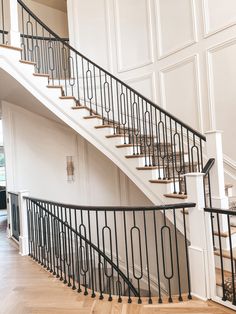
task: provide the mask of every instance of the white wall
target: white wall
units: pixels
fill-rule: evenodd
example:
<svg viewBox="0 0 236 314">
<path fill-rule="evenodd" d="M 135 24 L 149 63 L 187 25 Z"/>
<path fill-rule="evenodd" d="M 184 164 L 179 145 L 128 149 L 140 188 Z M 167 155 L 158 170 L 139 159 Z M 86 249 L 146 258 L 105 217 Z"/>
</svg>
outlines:
<svg viewBox="0 0 236 314">
<path fill-rule="evenodd" d="M 236 175 L 236 146 L 231 144 L 236 135 L 235 121 L 236 109 L 235 105 L 236 95 L 235 83 L 236 79 L 236 0 L 230 0 L 122 0 L 97 0 L 95 4 L 94 0 L 68 0 L 69 31 L 72 44 L 95 61 L 117 75 L 146 96 L 159 104 L 195 128 L 202 132 L 212 129 L 220 129 L 224 131 L 223 139 L 225 159 L 230 177 L 226 177 L 232 182 Z"/>
<path fill-rule="evenodd" d="M 34 14 L 38 17 L 50 28 L 56 33 L 62 37 L 67 38 L 68 38 L 68 30 L 67 13 L 61 11 L 53 8 L 31 0 L 24 0 L 24 2 L 31 10 Z"/>
<path fill-rule="evenodd" d="M 7 185 L 8 191 L 29 190 L 31 196 L 74 204 L 103 205 L 148 205 L 150 203 L 140 190 L 106 157 L 70 128 L 57 122 L 50 120 L 10 103 L 3 101 L 2 107 L 3 130 L 6 159 Z M 67 182 L 66 165 L 66 156 L 73 156 L 75 171 L 74 182 Z"/>
</svg>

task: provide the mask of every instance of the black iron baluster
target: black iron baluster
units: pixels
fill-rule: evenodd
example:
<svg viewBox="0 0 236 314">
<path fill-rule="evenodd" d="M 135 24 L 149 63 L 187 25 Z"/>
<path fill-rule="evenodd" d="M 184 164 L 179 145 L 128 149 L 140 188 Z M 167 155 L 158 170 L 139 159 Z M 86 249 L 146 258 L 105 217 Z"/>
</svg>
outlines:
<svg viewBox="0 0 236 314">
<path fill-rule="evenodd" d="M 236 299 L 235 282 L 236 274 L 235 274 L 234 261 L 233 251 L 232 240 L 232 234 L 231 229 L 230 216 L 231 215 L 227 214 L 228 233 L 229 239 L 230 257 L 230 259 L 231 274 L 232 284 L 232 304 L 235 305 L 236 305 Z"/>
<path fill-rule="evenodd" d="M 183 301 L 182 294 L 181 284 L 180 271 L 179 251 L 179 244 L 177 232 L 176 215 L 176 211 L 174 207 L 173 209 L 173 219 L 174 227 L 175 245 L 176 258 L 177 274 L 178 286 L 179 298 L 178 296 L 179 301 Z"/>
<path fill-rule="evenodd" d="M 157 274 L 158 292 L 158 303 L 162 303 L 161 288 L 160 275 L 159 258 L 158 244 L 157 229 L 156 212 L 157 211 L 153 210 L 153 215 L 154 231 L 155 249 L 156 264 Z"/>
<path fill-rule="evenodd" d="M 123 215 L 123 220 L 124 236 L 125 252 L 126 269 L 128 281 L 130 279 L 129 270 L 129 262 L 128 245 L 127 231 L 126 222 L 126 214 L 124 210 Z M 128 303 L 130 303 L 132 302 L 131 295 L 130 287 L 128 287 Z"/>
<path fill-rule="evenodd" d="M 187 232 L 186 223 L 186 215 L 185 208 L 183 208 L 183 213 L 182 218 L 183 216 L 184 230 L 184 234 L 185 250 L 186 268 L 188 284 L 188 299 L 192 299 L 191 292 L 191 288 L 190 271 L 189 259 L 188 248 Z"/>
</svg>

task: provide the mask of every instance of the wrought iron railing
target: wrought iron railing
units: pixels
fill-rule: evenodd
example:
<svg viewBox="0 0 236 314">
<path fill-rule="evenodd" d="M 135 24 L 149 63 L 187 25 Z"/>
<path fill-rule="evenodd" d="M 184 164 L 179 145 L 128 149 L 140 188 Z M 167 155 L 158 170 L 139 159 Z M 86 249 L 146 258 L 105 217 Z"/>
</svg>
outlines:
<svg viewBox="0 0 236 314">
<path fill-rule="evenodd" d="M 10 213 L 11 221 L 10 219 L 11 227 L 11 231 L 12 235 L 15 240 L 19 241 L 20 231 L 20 225 L 19 206 L 19 198 L 18 194 L 10 192 L 8 192 L 10 205 Z"/>
<path fill-rule="evenodd" d="M 6 24 L 7 19 L 6 12 L 7 14 L 6 5 L 6 0 L 0 0 L 0 44 L 6 44 L 8 40 L 8 35 L 7 22 Z"/>
<path fill-rule="evenodd" d="M 197 131 L 152 102 L 116 77 L 77 51 L 45 25 L 22 1 L 18 0 L 20 15 L 20 31 L 22 35 L 22 58 L 36 63 L 36 72 L 49 75 L 49 84 L 62 87 L 63 96 L 68 96 L 74 99 L 76 107 L 82 105 L 88 107 L 91 115 L 95 114 L 101 117 L 104 125 L 107 125 L 113 129 L 113 135 L 122 139 L 124 144 L 132 147 L 133 154 L 143 158 L 143 166 L 157 169 L 159 180 L 170 180 L 173 184 L 175 193 L 186 193 L 186 185 L 182 175 L 187 172 L 202 171 L 203 159 L 203 144 L 205 137 Z M 40 43 L 36 38 L 40 38 Z"/>
<path fill-rule="evenodd" d="M 97 292 L 102 300 L 105 293 L 111 301 L 113 295 L 117 295 L 120 303 L 123 296 L 127 296 L 129 303 L 135 296 L 139 304 L 146 297 L 150 304 L 155 296 L 160 304 L 168 295 L 168 301 L 172 303 L 173 295 L 177 295 L 178 299 L 182 301 L 184 293 L 191 300 L 190 268 L 188 254 L 188 247 L 186 219 L 184 208 L 194 207 L 196 204 L 183 204 L 147 207 L 103 207 L 66 205 L 27 197 L 26 202 L 28 217 L 29 241 L 29 255 L 66 284 L 79 292 L 83 291 L 85 295 L 90 293 L 93 298 Z M 182 216 L 183 234 L 177 230 L 176 215 Z M 167 215 L 172 218 L 173 224 L 167 219 Z"/>
<path fill-rule="evenodd" d="M 204 193 L 205 207 L 208 208 L 212 208 L 212 199 L 211 180 L 211 175 L 210 177 L 211 170 L 215 162 L 215 160 L 214 158 L 210 158 L 207 162 L 202 171 L 202 173 L 204 173 L 203 183 Z M 212 232 L 213 246 L 215 247 L 214 228 L 214 215 L 215 214 L 211 213 L 211 228 Z"/>
<path fill-rule="evenodd" d="M 216 217 L 214 220 L 214 227 L 213 240 L 215 248 L 214 249 L 216 270 L 216 274 L 217 294 L 221 297 L 223 301 L 230 301 L 234 305 L 236 305 L 236 243 L 236 232 L 235 228 L 236 224 L 236 211 L 219 209 L 213 208 L 205 208 L 205 212 L 207 212 Z"/>
</svg>

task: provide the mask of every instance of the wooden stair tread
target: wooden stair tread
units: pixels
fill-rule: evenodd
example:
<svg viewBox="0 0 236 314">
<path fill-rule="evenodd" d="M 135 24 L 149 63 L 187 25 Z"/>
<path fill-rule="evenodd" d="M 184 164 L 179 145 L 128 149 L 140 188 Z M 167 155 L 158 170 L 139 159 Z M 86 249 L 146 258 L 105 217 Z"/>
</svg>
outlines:
<svg viewBox="0 0 236 314">
<path fill-rule="evenodd" d="M 24 49 L 17 47 L 15 47 L 10 45 L 0 44 L 0 48 L 4 48 L 18 51 L 22 51 Z"/>
<path fill-rule="evenodd" d="M 76 101 L 76 98 L 73 96 L 61 96 L 58 98 L 63 99 L 71 99 Z"/>
<path fill-rule="evenodd" d="M 45 73 L 33 73 L 34 76 L 41 77 L 48 77 L 48 79 L 50 75 Z"/>
<path fill-rule="evenodd" d="M 82 106 L 76 105 L 78 106 L 73 106 L 72 108 L 73 110 L 77 110 L 84 109 L 89 110 L 88 107 L 81 105 Z"/>
<path fill-rule="evenodd" d="M 216 281 L 216 285 L 221 286 L 222 286 L 222 278 L 221 269 L 219 268 L 215 268 Z M 231 272 L 225 270 L 223 271 L 224 273 L 224 279 L 228 278 L 229 276 L 231 279 L 232 275 Z"/>
<path fill-rule="evenodd" d="M 153 180 L 149 180 L 150 183 L 153 183 L 166 184 L 173 182 L 173 180 L 169 179 L 157 179 Z"/>
<path fill-rule="evenodd" d="M 231 259 L 230 252 L 231 251 L 226 250 L 222 250 L 222 255 L 224 258 Z M 236 248 L 234 248 L 233 251 L 233 260 L 236 261 Z M 219 251 L 218 249 L 214 251 L 214 255 L 219 256 L 220 256 L 220 249 Z"/>
<path fill-rule="evenodd" d="M 86 116 L 82 118 L 88 120 L 90 119 L 93 119 L 98 118 L 96 119 L 101 119 L 103 118 L 99 115 L 93 115 L 89 116 Z"/>
<path fill-rule="evenodd" d="M 220 236 L 223 237 L 227 238 L 229 235 L 229 233 L 227 232 L 220 232 Z M 232 227 L 230 228 L 231 230 L 231 235 L 232 235 L 236 233 L 236 227 Z M 219 233 L 216 231 L 214 231 L 214 235 L 217 236 L 219 236 Z"/>
<path fill-rule="evenodd" d="M 138 147 L 141 145 L 137 144 L 133 145 L 135 144 L 119 144 L 121 145 L 116 145 L 116 148 L 124 148 L 128 147 L 126 148 L 133 147 Z"/>
<path fill-rule="evenodd" d="M 187 199 L 188 196 L 184 194 L 179 194 L 175 193 L 177 194 L 171 193 L 167 194 L 164 194 L 165 197 L 170 198 L 183 199 Z"/>
<path fill-rule="evenodd" d="M 30 61 L 26 60 L 21 60 L 23 59 L 19 60 L 19 62 L 25 64 L 34 65 L 34 66 L 38 63 Z"/>
<path fill-rule="evenodd" d="M 61 85 L 47 85 L 47 88 L 58 88 L 63 89 L 63 86 Z"/>
<path fill-rule="evenodd" d="M 137 155 L 133 154 L 135 155 L 126 155 L 125 158 L 130 159 L 138 158 L 142 158 L 145 157 L 145 154 L 135 154 Z M 147 158 L 149 158 L 148 155 Z"/>
<path fill-rule="evenodd" d="M 158 166 L 145 166 L 141 167 L 136 167 L 137 170 L 153 170 L 158 169 Z"/>
</svg>

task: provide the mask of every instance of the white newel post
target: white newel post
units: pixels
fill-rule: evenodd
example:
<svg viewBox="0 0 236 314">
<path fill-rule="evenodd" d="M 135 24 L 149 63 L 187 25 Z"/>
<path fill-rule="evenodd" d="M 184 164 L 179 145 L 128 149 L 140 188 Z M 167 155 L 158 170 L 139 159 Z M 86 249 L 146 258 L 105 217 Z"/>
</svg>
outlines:
<svg viewBox="0 0 236 314">
<path fill-rule="evenodd" d="M 228 199 L 225 195 L 225 191 L 224 170 L 223 153 L 222 146 L 222 131 L 209 131 L 205 133 L 206 137 L 206 141 L 207 157 L 208 159 L 215 158 L 215 163 L 213 167 L 210 171 L 211 182 L 212 202 L 213 207 L 225 209 L 228 209 Z"/>
<path fill-rule="evenodd" d="M 215 163 L 213 167 L 210 171 L 211 188 L 212 202 L 212 206 L 216 208 L 227 209 L 229 208 L 228 199 L 225 194 L 224 166 L 223 158 L 222 139 L 222 131 L 213 130 L 215 131 L 209 131 L 205 133 L 206 137 L 207 158 L 215 158 Z M 222 232 L 227 231 L 228 229 L 227 219 L 226 215 L 220 215 L 220 223 Z"/>
<path fill-rule="evenodd" d="M 23 256 L 28 255 L 29 251 L 28 232 L 28 226 L 27 211 L 26 200 L 23 198 L 29 195 L 29 192 L 27 191 L 21 191 L 18 193 L 19 197 L 19 209 L 20 223 L 20 227 L 19 246 L 19 253 Z"/>
<path fill-rule="evenodd" d="M 200 173 L 190 173 L 185 175 L 188 191 L 188 201 L 196 204 L 196 208 L 189 208 L 189 228 L 190 236 L 189 257 L 192 295 L 204 300 L 210 298 L 212 291 L 211 282 L 215 282 L 213 247 L 212 241 L 211 226 L 210 216 L 204 212 L 204 199 L 203 178 L 204 174 Z"/>
<path fill-rule="evenodd" d="M 9 41 L 10 45 L 16 47 L 20 48 L 21 47 L 20 38 L 19 26 L 18 19 L 18 7 L 17 0 L 9 0 L 5 3 L 8 3 L 9 7 L 8 9 L 9 15 L 9 23 L 10 27 L 9 32 Z"/>
</svg>

